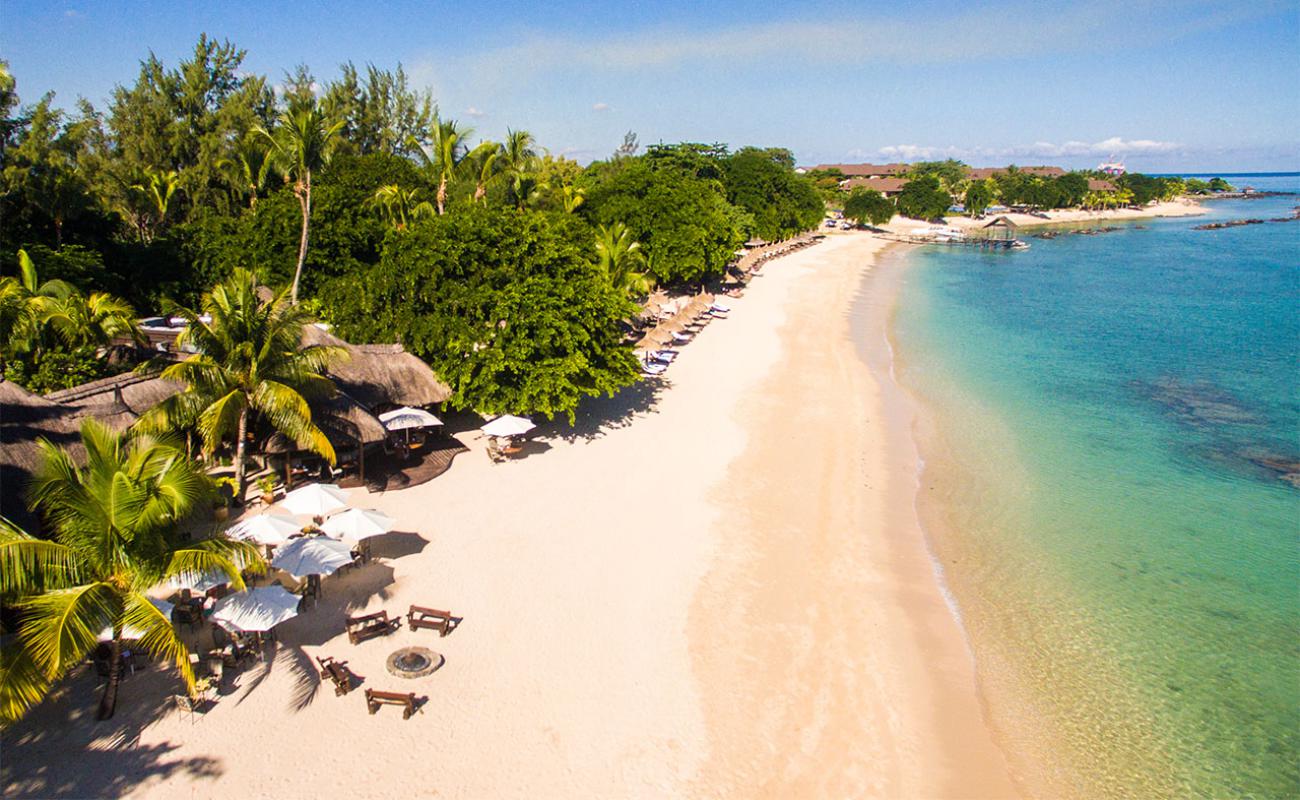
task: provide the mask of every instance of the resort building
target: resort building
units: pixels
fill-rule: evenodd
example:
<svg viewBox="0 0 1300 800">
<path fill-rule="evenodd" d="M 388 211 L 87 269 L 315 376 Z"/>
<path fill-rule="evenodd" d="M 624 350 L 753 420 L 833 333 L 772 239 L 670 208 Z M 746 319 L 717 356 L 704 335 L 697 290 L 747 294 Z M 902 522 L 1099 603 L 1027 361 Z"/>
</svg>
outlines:
<svg viewBox="0 0 1300 800">
<path fill-rule="evenodd" d="M 859 164 L 821 164 L 811 167 L 800 167 L 795 171 L 802 174 L 813 171 L 826 171 L 837 170 L 847 178 L 881 178 L 902 176 L 909 170 L 911 165 L 902 163 L 876 164 L 863 163 Z"/>
<path fill-rule="evenodd" d="M 1066 170 L 1059 166 L 1015 166 L 1018 172 L 1032 176 L 1057 178 L 1067 174 Z M 1007 173 L 1011 167 L 978 167 L 968 169 L 967 174 L 969 178 L 976 180 L 995 177 Z"/>
<path fill-rule="evenodd" d="M 886 197 L 896 197 L 908 182 L 907 178 L 887 177 L 870 177 L 868 178 L 850 178 L 840 182 L 840 188 L 849 191 L 859 187 L 876 190 Z"/>
</svg>

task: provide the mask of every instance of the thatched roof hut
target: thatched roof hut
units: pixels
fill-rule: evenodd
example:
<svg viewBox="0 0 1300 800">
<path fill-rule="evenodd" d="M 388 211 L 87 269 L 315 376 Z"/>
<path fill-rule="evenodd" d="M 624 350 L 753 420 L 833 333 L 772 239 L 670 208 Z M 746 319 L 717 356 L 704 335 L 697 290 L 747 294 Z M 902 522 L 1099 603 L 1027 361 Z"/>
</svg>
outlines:
<svg viewBox="0 0 1300 800">
<path fill-rule="evenodd" d="M 334 345 L 347 349 L 350 357 L 332 367 L 329 372 L 339 389 L 367 407 L 374 409 L 382 405 L 407 406 L 424 406 L 445 402 L 453 393 L 422 360 L 405 351 L 401 344 L 373 344 L 353 345 L 315 325 L 304 327 L 304 344 Z"/>
<path fill-rule="evenodd" d="M 85 455 L 78 436 L 83 420 L 93 418 L 112 428 L 120 430 L 129 426 L 137 416 L 110 390 L 107 396 L 96 394 L 104 401 L 80 406 L 64 405 L 39 396 L 10 381 L 0 379 L 0 514 L 29 529 L 34 526 L 34 519 L 27 510 L 24 499 L 26 487 L 43 460 L 38 442 L 42 438 L 66 451 L 76 460 Z"/>
<path fill-rule="evenodd" d="M 158 377 L 156 373 L 139 373 L 129 372 L 94 381 L 71 388 L 50 393 L 44 398 L 55 403 L 82 408 L 93 408 L 112 402 L 121 403 L 126 410 L 137 418 L 150 408 L 184 389 L 181 384 Z"/>
</svg>

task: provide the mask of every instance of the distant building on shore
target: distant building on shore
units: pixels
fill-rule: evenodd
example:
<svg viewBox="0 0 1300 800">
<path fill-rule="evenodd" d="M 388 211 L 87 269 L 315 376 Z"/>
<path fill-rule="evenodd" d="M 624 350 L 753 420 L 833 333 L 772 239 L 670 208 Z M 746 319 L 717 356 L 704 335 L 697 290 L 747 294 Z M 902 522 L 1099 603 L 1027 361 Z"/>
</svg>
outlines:
<svg viewBox="0 0 1300 800">
<path fill-rule="evenodd" d="M 1037 165 L 1038 166 L 1016 166 L 1018 172 L 1032 176 L 1058 178 L 1068 173 L 1062 167 Z M 987 167 L 969 168 L 967 174 L 970 179 L 980 180 L 1006 174 L 1011 167 Z"/>
<path fill-rule="evenodd" d="M 900 163 L 879 164 L 861 163 L 859 164 L 821 164 L 811 167 L 801 167 L 795 170 L 802 175 L 814 171 L 826 171 L 837 170 L 847 178 L 876 178 L 897 177 L 906 173 L 910 168 L 910 164 Z"/>
<path fill-rule="evenodd" d="M 846 179 L 840 183 L 841 189 L 848 191 L 861 187 L 878 191 L 886 197 L 893 197 L 899 194 L 908 182 L 906 178 L 888 177 L 860 177 Z"/>
</svg>

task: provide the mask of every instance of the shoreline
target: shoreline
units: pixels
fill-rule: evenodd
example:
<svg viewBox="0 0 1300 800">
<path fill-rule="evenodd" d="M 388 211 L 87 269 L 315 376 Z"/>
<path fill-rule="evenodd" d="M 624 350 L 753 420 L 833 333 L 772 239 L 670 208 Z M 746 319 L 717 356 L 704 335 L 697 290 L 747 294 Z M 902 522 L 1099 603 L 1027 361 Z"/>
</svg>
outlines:
<svg viewBox="0 0 1300 800">
<path fill-rule="evenodd" d="M 1004 216 L 1021 228 L 1029 228 L 1108 221 L 1134 221 L 1148 219 L 1186 217 L 1206 214 L 1210 211 L 1196 201 L 1185 198 L 1163 202 L 1138 210 L 1124 208 L 1096 211 L 1069 209 L 1044 212 L 1049 219 L 1022 213 L 991 214 L 982 219 L 976 219 L 966 216 L 948 216 L 944 218 L 944 225 L 961 230 L 970 230 L 982 227 L 992 219 Z M 903 217 L 896 217 L 880 228 L 895 234 L 907 234 L 932 227 L 932 223 Z"/>
<path fill-rule="evenodd" d="M 970 650 L 916 514 L 920 461 L 911 435 L 912 413 L 900 387 L 891 385 L 888 328 L 903 271 L 894 247 L 872 237 L 832 237 L 806 256 L 818 261 L 806 268 L 799 255 L 782 261 L 777 270 L 804 269 L 781 329 L 787 352 L 740 412 L 753 434 L 725 483 L 731 493 L 723 517 L 736 523 L 717 532 L 722 545 L 692 614 L 693 652 L 701 680 L 712 752 L 695 795 L 728 796 L 758 787 L 757 796 L 1019 797 L 987 722 Z"/>
</svg>

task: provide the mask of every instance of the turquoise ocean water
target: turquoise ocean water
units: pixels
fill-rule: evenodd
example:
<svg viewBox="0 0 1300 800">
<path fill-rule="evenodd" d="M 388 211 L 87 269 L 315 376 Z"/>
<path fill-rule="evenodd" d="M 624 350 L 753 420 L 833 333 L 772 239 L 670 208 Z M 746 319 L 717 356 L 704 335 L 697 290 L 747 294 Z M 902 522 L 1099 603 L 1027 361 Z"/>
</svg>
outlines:
<svg viewBox="0 0 1300 800">
<path fill-rule="evenodd" d="M 992 724 L 1028 788 L 1042 795 L 1090 797 L 1300 797 L 1300 487 L 1285 480 L 1286 463 L 1300 473 L 1300 221 L 1209 231 L 1190 230 L 1209 220 L 1288 216 L 1300 197 L 1211 202 L 1207 217 L 1115 223 L 1119 232 L 1036 239 L 1026 252 L 987 254 L 935 247 L 913 251 L 893 327 L 900 382 L 926 409 L 919 443 L 925 467 L 919 505 L 972 645 Z M 1263 189 L 1300 190 L 1300 175 L 1231 179 Z"/>
</svg>

